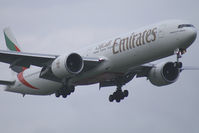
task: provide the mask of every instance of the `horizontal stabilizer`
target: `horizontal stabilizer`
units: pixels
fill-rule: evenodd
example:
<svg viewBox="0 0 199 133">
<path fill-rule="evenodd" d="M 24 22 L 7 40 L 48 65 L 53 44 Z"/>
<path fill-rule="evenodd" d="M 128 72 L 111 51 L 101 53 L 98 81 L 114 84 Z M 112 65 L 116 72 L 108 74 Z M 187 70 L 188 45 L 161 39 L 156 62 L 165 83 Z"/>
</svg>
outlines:
<svg viewBox="0 0 199 133">
<path fill-rule="evenodd" d="M 12 81 L 8 81 L 0 80 L 0 85 L 12 85 L 16 82 Z"/>
</svg>

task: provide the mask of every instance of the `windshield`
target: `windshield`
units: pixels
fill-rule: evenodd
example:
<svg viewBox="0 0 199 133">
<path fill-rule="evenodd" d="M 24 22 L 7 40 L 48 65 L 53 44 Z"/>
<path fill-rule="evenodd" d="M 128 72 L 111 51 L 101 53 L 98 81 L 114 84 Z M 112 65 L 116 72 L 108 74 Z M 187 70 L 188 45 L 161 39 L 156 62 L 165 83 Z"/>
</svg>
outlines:
<svg viewBox="0 0 199 133">
<path fill-rule="evenodd" d="M 191 24 L 182 24 L 177 26 L 179 27 L 177 28 L 189 27 L 195 27 Z"/>
</svg>

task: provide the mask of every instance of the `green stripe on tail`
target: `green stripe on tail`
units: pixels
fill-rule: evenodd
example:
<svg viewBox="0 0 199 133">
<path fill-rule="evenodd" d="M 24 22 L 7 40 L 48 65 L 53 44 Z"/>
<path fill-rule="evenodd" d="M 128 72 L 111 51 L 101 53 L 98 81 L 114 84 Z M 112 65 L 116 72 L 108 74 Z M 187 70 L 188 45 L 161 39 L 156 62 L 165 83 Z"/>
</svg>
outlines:
<svg viewBox="0 0 199 133">
<path fill-rule="evenodd" d="M 12 51 L 16 51 L 20 52 L 19 48 L 17 48 L 17 46 L 9 39 L 5 33 L 4 34 L 7 48 Z"/>
<path fill-rule="evenodd" d="M 4 31 L 4 35 L 7 48 L 11 51 L 15 51 L 20 52 L 21 50 L 20 51 L 19 46 L 14 36 L 9 28 L 5 28 Z M 26 68 L 27 70 L 27 68 L 20 66 L 15 65 L 11 65 L 10 68 L 14 71 L 18 73 L 19 73 L 25 70 Z"/>
<path fill-rule="evenodd" d="M 9 28 L 5 28 L 4 31 L 5 40 L 7 48 L 12 51 L 16 51 L 20 52 L 21 51 L 18 46 L 18 44 L 10 29 Z"/>
</svg>

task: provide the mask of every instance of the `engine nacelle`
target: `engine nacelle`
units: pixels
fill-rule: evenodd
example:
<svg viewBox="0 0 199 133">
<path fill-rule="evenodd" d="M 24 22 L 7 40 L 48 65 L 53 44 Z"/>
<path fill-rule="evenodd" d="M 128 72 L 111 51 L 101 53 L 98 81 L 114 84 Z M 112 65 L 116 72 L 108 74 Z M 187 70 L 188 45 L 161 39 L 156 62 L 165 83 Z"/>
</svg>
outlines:
<svg viewBox="0 0 199 133">
<path fill-rule="evenodd" d="M 180 71 L 178 67 L 176 67 L 176 64 L 172 62 L 168 62 L 164 63 L 161 63 L 156 66 L 150 70 L 148 77 L 150 81 L 153 85 L 160 86 L 168 85 L 174 83 L 178 79 Z"/>
<path fill-rule="evenodd" d="M 75 75 L 80 73 L 82 70 L 84 66 L 84 62 L 82 58 L 79 54 L 75 53 L 73 53 L 67 56 L 66 55 L 60 56 L 54 60 L 51 66 L 52 71 L 55 76 L 59 78 L 62 78 Z"/>
</svg>

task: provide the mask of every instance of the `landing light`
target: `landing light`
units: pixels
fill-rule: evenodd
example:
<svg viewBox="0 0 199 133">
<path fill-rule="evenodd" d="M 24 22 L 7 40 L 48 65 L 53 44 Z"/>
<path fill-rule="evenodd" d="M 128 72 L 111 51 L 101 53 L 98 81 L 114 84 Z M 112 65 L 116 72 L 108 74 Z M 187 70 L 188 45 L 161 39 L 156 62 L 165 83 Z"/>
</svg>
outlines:
<svg viewBox="0 0 199 133">
<path fill-rule="evenodd" d="M 181 55 L 182 55 L 186 53 L 186 49 L 180 49 Z"/>
</svg>

